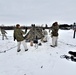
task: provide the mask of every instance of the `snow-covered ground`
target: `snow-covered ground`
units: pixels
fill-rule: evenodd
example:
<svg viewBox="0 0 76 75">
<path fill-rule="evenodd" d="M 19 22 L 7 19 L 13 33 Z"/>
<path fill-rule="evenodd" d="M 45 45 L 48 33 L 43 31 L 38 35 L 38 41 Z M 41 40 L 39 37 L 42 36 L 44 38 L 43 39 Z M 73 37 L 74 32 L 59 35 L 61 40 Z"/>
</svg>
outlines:
<svg viewBox="0 0 76 75">
<path fill-rule="evenodd" d="M 0 34 L 0 52 L 3 51 L 7 51 L 4 53 L 0 53 L 0 75 L 76 75 L 76 62 L 70 61 L 72 60 L 61 59 L 60 56 L 64 54 L 70 55 L 68 53 L 68 51 L 73 50 L 71 51 L 76 51 L 76 39 L 73 39 L 73 30 L 59 30 L 58 46 L 54 48 L 50 47 L 51 41 L 52 43 L 49 33 L 48 34 L 48 42 L 46 43 L 42 43 L 42 46 L 38 46 L 38 48 L 37 50 L 34 46 L 32 47 L 31 48 L 30 43 L 27 43 L 28 49 L 30 49 L 26 52 L 17 53 L 17 49 L 16 51 L 17 46 L 17 42 L 15 41 L 13 41 L 13 31 L 11 30 L 7 30 L 8 34 L 7 35 L 9 39 L 7 40 L 3 40 L 1 39 L 2 37 Z M 22 45 L 21 47 L 22 51 L 24 49 Z"/>
</svg>

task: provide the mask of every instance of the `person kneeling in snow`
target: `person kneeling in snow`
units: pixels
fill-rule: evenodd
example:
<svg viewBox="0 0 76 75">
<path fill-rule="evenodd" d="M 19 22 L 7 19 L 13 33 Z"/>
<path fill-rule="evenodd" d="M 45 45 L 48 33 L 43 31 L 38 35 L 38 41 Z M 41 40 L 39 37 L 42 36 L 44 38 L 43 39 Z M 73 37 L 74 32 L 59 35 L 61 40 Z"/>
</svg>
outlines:
<svg viewBox="0 0 76 75">
<path fill-rule="evenodd" d="M 27 45 L 25 41 L 25 37 L 24 39 L 23 34 L 26 34 L 26 32 L 22 31 L 19 24 L 17 24 L 15 29 L 14 30 L 14 42 L 16 38 L 17 42 L 17 52 L 20 52 L 21 51 L 20 47 L 21 43 L 23 44 L 25 51 L 28 51 Z"/>
</svg>

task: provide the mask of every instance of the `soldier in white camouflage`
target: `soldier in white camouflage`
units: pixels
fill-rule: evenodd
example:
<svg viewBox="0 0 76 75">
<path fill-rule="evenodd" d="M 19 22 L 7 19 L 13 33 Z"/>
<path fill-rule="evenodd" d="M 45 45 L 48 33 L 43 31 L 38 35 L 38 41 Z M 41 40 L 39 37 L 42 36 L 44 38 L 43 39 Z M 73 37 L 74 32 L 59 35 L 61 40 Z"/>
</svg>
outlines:
<svg viewBox="0 0 76 75">
<path fill-rule="evenodd" d="M 4 40 L 4 38 L 8 39 L 6 34 L 8 33 L 3 29 L 5 28 L 1 28 L 2 40 Z"/>
</svg>

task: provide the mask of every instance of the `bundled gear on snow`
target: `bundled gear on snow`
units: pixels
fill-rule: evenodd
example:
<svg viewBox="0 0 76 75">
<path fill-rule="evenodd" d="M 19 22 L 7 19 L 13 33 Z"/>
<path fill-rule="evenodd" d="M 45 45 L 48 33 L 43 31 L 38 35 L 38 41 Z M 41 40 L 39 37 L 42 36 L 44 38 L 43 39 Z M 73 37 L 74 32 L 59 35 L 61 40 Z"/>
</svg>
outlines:
<svg viewBox="0 0 76 75">
<path fill-rule="evenodd" d="M 67 52 L 71 55 L 70 56 L 68 55 L 61 55 L 60 58 L 64 58 L 68 60 L 70 60 L 76 62 L 76 52 L 71 51 Z"/>
</svg>

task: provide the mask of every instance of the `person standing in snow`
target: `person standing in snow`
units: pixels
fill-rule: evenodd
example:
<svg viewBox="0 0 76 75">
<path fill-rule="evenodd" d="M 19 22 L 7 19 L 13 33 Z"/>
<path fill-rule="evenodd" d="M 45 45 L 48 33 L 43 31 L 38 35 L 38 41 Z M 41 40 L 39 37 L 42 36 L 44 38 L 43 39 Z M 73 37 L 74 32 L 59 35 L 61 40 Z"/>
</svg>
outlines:
<svg viewBox="0 0 76 75">
<path fill-rule="evenodd" d="M 45 42 L 47 42 L 47 35 L 48 35 L 47 31 L 43 28 L 42 33 L 44 36 L 42 41 Z"/>
<path fill-rule="evenodd" d="M 19 24 L 17 24 L 15 29 L 14 30 L 14 42 L 16 38 L 17 42 L 17 52 L 20 52 L 21 51 L 20 46 L 22 42 L 23 45 L 25 50 L 23 51 L 28 51 L 27 45 L 25 41 L 25 38 L 22 36 L 27 33 L 26 32 L 22 31 Z"/>
<path fill-rule="evenodd" d="M 3 29 L 5 28 L 1 28 L 2 40 L 4 40 L 4 36 L 7 40 L 8 39 L 6 34 L 8 33 Z"/>
<path fill-rule="evenodd" d="M 56 47 L 57 46 L 58 34 L 59 27 L 58 22 L 54 22 L 52 25 L 51 30 L 52 30 L 51 35 L 52 39 L 52 43 L 51 47 Z"/>
</svg>

